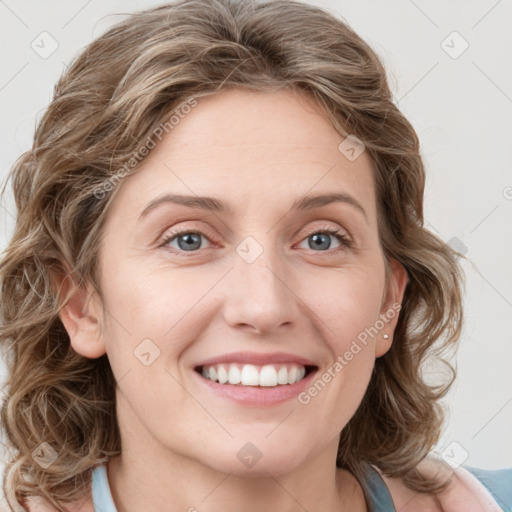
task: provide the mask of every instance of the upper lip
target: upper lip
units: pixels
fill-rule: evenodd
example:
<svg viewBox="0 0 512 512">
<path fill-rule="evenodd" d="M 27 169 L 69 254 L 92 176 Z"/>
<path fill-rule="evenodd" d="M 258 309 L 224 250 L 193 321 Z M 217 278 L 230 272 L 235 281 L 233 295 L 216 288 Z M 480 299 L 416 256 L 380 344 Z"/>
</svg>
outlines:
<svg viewBox="0 0 512 512">
<path fill-rule="evenodd" d="M 280 363 L 293 363 L 305 366 L 316 366 L 311 360 L 297 355 L 283 352 L 268 353 L 244 352 L 235 352 L 221 355 L 203 361 L 197 364 L 195 367 L 213 365 L 223 363 L 235 363 L 261 365 Z"/>
</svg>

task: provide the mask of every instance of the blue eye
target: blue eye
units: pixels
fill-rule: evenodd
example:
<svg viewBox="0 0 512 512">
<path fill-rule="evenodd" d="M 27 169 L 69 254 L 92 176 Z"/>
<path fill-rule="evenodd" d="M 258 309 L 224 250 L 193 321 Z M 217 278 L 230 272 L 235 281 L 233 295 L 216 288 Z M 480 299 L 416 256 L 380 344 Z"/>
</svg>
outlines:
<svg viewBox="0 0 512 512">
<path fill-rule="evenodd" d="M 310 249 L 323 249 L 319 252 L 324 252 L 331 248 L 331 243 L 329 239 L 329 236 L 336 238 L 341 245 L 345 248 L 350 248 L 352 244 L 351 240 L 341 232 L 335 228 L 324 228 L 310 233 L 305 240 L 313 240 L 308 245 Z"/>
<path fill-rule="evenodd" d="M 188 252 L 195 251 L 201 247 L 201 237 L 207 238 L 202 232 L 196 231 L 183 230 L 178 232 L 171 233 L 163 240 L 162 245 L 166 246 L 172 241 L 176 240 L 178 244 L 178 249 L 181 251 Z"/>
<path fill-rule="evenodd" d="M 172 248 L 174 254 L 181 255 L 184 253 L 196 253 L 201 247 L 202 243 L 201 236 L 210 242 L 210 240 L 205 234 L 200 231 L 187 229 L 180 230 L 169 233 L 162 242 L 160 246 L 170 247 L 169 244 L 176 241 L 178 246 Z M 337 239 L 342 248 L 335 248 L 334 251 L 352 247 L 352 241 L 340 231 L 335 228 L 327 227 L 312 231 L 302 240 L 312 240 L 308 244 L 308 248 L 317 252 L 325 252 L 329 250 L 331 246 L 331 242 L 329 236 Z"/>
</svg>

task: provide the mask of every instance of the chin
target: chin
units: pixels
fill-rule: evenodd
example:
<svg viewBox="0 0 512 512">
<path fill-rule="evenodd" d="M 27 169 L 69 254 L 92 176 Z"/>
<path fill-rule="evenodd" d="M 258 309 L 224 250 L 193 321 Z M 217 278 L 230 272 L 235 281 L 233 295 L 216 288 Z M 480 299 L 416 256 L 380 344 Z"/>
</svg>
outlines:
<svg viewBox="0 0 512 512">
<path fill-rule="evenodd" d="M 216 453 L 208 457 L 203 453 L 198 461 L 216 471 L 219 471 L 236 477 L 247 478 L 269 478 L 269 473 L 273 476 L 277 476 L 285 474 L 295 469 L 301 463 L 297 456 L 300 451 L 300 446 L 293 447 L 289 445 L 283 444 L 280 450 L 263 446 L 258 447 L 255 443 L 248 442 L 242 443 L 239 448 L 238 443 L 231 442 L 230 444 L 237 444 L 236 448 L 232 449 L 226 449 L 221 453 Z"/>
</svg>

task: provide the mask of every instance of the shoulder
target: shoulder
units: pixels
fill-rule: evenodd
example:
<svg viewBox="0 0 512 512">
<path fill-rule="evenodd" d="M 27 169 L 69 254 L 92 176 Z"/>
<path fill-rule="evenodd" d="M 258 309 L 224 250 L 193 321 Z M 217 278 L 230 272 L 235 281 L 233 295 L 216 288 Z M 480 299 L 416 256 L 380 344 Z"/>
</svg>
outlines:
<svg viewBox="0 0 512 512">
<path fill-rule="evenodd" d="M 492 492 L 493 487 L 499 493 L 503 490 L 512 488 L 512 468 L 504 470 L 491 471 L 474 468 L 465 469 L 464 467 L 453 469 L 441 459 L 430 455 L 416 467 L 425 476 L 435 476 L 451 481 L 445 490 L 436 494 L 420 493 L 406 487 L 401 478 L 390 478 L 381 473 L 379 469 L 375 468 L 380 474 L 391 494 L 396 510 L 403 512 L 502 512 L 504 505 L 509 505 L 512 500 L 511 495 L 496 494 Z M 498 500 L 499 496 L 503 496 L 503 500 Z"/>
</svg>

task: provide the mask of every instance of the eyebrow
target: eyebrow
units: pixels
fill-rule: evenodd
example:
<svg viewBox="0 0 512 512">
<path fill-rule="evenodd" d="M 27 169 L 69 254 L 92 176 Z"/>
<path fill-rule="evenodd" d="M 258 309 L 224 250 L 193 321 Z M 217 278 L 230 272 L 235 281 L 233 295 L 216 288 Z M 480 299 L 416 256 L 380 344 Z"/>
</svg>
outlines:
<svg viewBox="0 0 512 512">
<path fill-rule="evenodd" d="M 218 199 L 212 197 L 171 194 L 163 194 L 150 202 L 141 213 L 139 217 L 139 222 L 158 206 L 162 204 L 169 203 L 183 205 L 192 208 L 234 215 L 234 211 L 231 205 L 225 203 Z M 303 211 L 321 207 L 330 204 L 339 202 L 351 205 L 363 215 L 368 223 L 368 218 L 366 212 L 361 204 L 352 196 L 346 193 L 328 193 L 330 194 L 307 195 L 296 199 L 290 210 Z"/>
</svg>

